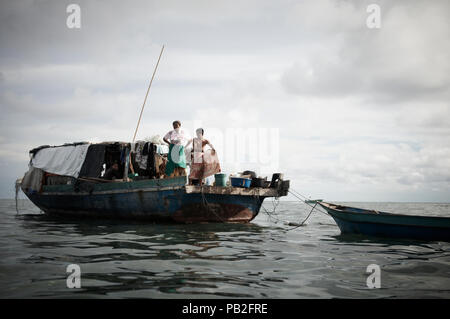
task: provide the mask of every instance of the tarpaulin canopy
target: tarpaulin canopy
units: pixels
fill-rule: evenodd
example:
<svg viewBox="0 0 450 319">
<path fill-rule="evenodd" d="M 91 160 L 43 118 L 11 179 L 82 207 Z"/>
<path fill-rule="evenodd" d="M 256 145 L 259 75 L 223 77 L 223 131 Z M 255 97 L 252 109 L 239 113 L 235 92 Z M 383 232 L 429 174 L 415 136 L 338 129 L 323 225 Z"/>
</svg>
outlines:
<svg viewBox="0 0 450 319">
<path fill-rule="evenodd" d="M 53 147 L 43 148 L 39 150 L 34 155 L 31 161 L 31 165 L 36 168 L 39 168 L 46 172 L 59 175 L 71 176 L 77 178 L 83 165 L 90 144 L 72 145 Z"/>
</svg>

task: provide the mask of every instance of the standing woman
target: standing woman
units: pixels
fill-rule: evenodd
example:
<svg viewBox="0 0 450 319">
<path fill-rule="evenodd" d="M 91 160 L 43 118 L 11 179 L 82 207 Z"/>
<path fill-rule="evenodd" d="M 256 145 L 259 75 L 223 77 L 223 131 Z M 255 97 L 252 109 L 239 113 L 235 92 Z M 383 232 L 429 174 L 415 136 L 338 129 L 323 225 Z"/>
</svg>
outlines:
<svg viewBox="0 0 450 319">
<path fill-rule="evenodd" d="M 186 176 L 186 159 L 184 147 L 183 145 L 187 139 L 185 131 L 181 129 L 181 121 L 173 121 L 173 127 L 174 129 L 166 134 L 163 139 L 165 142 L 169 144 L 168 162 L 166 165 L 165 175 L 168 177 L 181 176 Z"/>
<path fill-rule="evenodd" d="M 191 160 L 191 168 L 189 178 L 191 185 L 194 180 L 199 180 L 201 185 L 203 183 L 203 179 L 207 177 L 220 172 L 221 171 L 219 162 L 215 150 L 213 146 L 208 140 L 204 138 L 204 130 L 201 128 L 197 128 L 196 133 L 197 137 L 192 139 L 185 145 L 186 149 L 192 142 L 193 146 L 193 150 Z M 207 144 L 212 148 L 205 153 L 204 149 Z"/>
</svg>

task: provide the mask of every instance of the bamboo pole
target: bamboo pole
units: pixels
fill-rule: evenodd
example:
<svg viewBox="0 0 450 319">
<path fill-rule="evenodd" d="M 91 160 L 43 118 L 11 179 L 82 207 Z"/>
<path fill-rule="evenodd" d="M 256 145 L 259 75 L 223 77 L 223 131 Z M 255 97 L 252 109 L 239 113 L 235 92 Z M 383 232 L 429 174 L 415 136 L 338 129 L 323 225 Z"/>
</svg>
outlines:
<svg viewBox="0 0 450 319">
<path fill-rule="evenodd" d="M 164 49 L 164 45 L 163 45 L 156 65 L 148 88 L 145 97 L 141 110 L 136 128 L 133 136 L 132 143 L 136 142 L 135 141 L 136 136 L 141 120 L 146 101 L 157 69 Z M 133 174 L 134 172 L 134 168 L 132 164 L 131 157 L 131 153 L 130 151 L 129 158 L 129 170 L 130 168 Z M 127 180 L 128 180 L 128 166 L 125 171 Z"/>
<path fill-rule="evenodd" d="M 145 98 L 143 103 L 138 121 L 134 135 L 132 141 L 132 143 L 134 143 L 136 136 L 141 120 L 143 112 L 148 95 L 157 69 L 164 49 L 164 45 L 163 45 L 156 65 L 154 71 L 148 88 L 146 93 Z"/>
</svg>

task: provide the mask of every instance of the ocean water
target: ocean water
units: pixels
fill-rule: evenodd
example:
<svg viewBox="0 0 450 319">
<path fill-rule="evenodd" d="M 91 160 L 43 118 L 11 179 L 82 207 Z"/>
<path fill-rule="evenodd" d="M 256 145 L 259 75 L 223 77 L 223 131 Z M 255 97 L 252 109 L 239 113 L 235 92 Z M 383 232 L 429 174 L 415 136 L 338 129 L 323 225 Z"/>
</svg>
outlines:
<svg viewBox="0 0 450 319">
<path fill-rule="evenodd" d="M 331 217 L 317 210 L 312 213 L 305 226 L 295 228 L 286 223 L 302 221 L 310 211 L 310 206 L 297 202 L 273 202 L 269 198 L 256 219 L 248 224 L 159 224 L 123 221 L 77 220 L 51 218 L 44 215 L 28 200 L 19 200 L 20 214 L 16 213 L 14 200 L 0 200 L 0 298 L 264 298 L 450 298 L 450 243 L 369 238 L 358 235 L 342 235 Z M 423 215 L 450 216 L 450 204 L 410 203 L 345 203 L 353 206 L 399 213 L 411 213 Z M 80 266 L 81 288 L 67 288 L 67 267 L 70 263 Z M 370 289 L 367 285 L 367 267 L 372 264 L 380 266 L 380 288 Z"/>
</svg>

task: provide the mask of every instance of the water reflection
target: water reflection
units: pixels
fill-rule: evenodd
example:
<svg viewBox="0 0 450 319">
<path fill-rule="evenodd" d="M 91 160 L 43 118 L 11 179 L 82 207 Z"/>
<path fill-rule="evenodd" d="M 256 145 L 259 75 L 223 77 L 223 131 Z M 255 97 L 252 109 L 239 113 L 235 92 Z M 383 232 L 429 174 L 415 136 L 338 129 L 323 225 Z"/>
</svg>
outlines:
<svg viewBox="0 0 450 319">
<path fill-rule="evenodd" d="M 269 216 L 261 214 L 251 224 L 201 224 L 189 225 L 140 223 L 142 222 L 61 219 L 44 215 L 26 214 L 17 216 L 13 205 L 3 207 L 3 218 L 0 227 L 0 274 L 0 297 L 63 297 L 176 298 L 221 298 L 225 297 L 244 298 L 339 298 L 439 297 L 450 298 L 450 243 L 422 242 L 405 240 L 362 237 L 358 235 L 342 235 L 330 215 L 313 214 L 305 226 L 294 229 L 283 221 L 302 221 L 311 209 L 288 203 L 281 203 L 276 214 Z M 366 267 L 373 262 L 381 266 L 383 289 L 369 290 L 366 285 Z M 82 270 L 82 289 L 67 289 L 66 284 L 66 266 L 73 263 L 79 264 Z M 37 214 L 39 209 L 26 207 Z"/>
<path fill-rule="evenodd" d="M 253 293 L 243 293 L 250 287 L 267 287 L 266 282 L 283 282 L 283 278 L 258 278 L 264 273 L 250 270 L 241 273 L 246 261 L 251 261 L 265 258 L 267 250 L 264 246 L 266 228 L 255 224 L 194 224 L 190 225 L 168 224 L 146 224 L 135 222 L 88 220 L 77 221 L 72 219 L 61 219 L 44 215 L 35 216 L 25 215 L 20 217 L 21 227 L 32 235 L 20 239 L 26 248 L 40 251 L 39 255 L 34 254 L 21 260 L 25 264 L 46 263 L 50 262 L 59 264 L 78 263 L 82 268 L 83 289 L 75 293 L 82 294 L 86 292 L 103 295 L 133 290 L 144 291 L 156 289 L 163 294 L 183 293 L 232 297 L 252 297 Z M 237 272 L 229 271 L 230 263 L 236 264 Z M 239 292 L 237 286 L 247 287 Z M 62 291 L 63 294 L 72 293 Z"/>
</svg>

